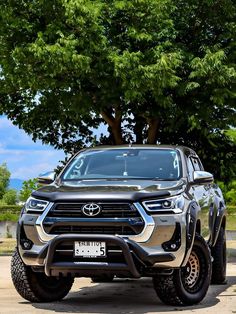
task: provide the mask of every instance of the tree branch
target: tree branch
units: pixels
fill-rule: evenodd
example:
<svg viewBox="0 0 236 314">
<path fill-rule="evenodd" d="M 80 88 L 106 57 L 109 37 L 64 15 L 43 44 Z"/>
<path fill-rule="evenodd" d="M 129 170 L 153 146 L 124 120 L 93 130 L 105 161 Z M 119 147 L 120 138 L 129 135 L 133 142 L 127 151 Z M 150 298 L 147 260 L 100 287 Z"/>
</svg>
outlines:
<svg viewBox="0 0 236 314">
<path fill-rule="evenodd" d="M 102 117 L 111 128 L 114 124 L 114 120 L 115 120 L 113 116 L 108 114 L 108 113 L 104 111 L 100 111 L 102 112 L 100 113 Z"/>
<path fill-rule="evenodd" d="M 115 110 L 115 117 L 114 117 L 105 111 L 101 111 L 101 115 L 102 117 L 110 127 L 112 132 L 113 137 L 116 145 L 121 145 L 123 142 L 121 124 L 122 116 L 122 112 L 119 107 L 116 107 Z"/>
</svg>

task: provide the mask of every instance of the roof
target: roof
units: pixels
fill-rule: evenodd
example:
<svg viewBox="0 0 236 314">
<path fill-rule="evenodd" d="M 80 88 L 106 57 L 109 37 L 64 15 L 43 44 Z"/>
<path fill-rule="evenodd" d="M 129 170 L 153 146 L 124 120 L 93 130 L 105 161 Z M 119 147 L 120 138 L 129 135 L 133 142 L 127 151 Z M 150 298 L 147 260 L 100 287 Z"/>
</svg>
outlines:
<svg viewBox="0 0 236 314">
<path fill-rule="evenodd" d="M 99 150 L 118 149 L 127 149 L 125 148 L 134 149 L 157 149 L 170 149 L 179 150 L 183 152 L 188 155 L 191 154 L 197 155 L 196 154 L 192 149 L 185 146 L 173 145 L 167 145 L 159 144 L 161 145 L 155 144 L 157 145 L 141 144 L 125 144 L 123 145 L 111 145 L 107 146 L 103 145 L 87 148 L 85 149 L 88 150 L 94 150 L 99 149 Z"/>
</svg>

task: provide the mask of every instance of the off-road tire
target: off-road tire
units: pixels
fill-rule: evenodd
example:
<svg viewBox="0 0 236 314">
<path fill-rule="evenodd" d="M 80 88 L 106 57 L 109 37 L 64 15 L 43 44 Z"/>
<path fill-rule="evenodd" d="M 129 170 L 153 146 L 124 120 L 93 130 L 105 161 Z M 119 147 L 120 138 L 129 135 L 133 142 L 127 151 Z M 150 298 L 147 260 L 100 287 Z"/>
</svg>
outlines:
<svg viewBox="0 0 236 314">
<path fill-rule="evenodd" d="M 30 267 L 25 265 L 22 260 L 17 249 L 16 249 L 12 256 L 11 265 L 11 275 L 13 283 L 18 293 L 25 299 L 31 302 L 48 302 L 61 300 L 63 298 L 67 295 L 71 288 L 74 280 L 71 278 L 65 278 L 47 277 L 44 273 L 34 272 Z"/>
<path fill-rule="evenodd" d="M 108 283 L 113 281 L 114 277 L 114 275 L 112 275 L 106 274 L 108 275 L 104 275 L 91 277 L 92 282 L 97 283 Z"/>
<path fill-rule="evenodd" d="M 162 302 L 169 305 L 191 305 L 199 303 L 205 296 L 207 292 L 208 288 L 210 284 L 212 267 L 211 264 L 211 256 L 209 248 L 205 241 L 201 236 L 197 234 L 194 241 L 193 248 L 186 266 L 179 269 L 175 269 L 171 275 L 158 275 L 153 278 L 153 283 L 157 294 Z"/>
<path fill-rule="evenodd" d="M 211 250 L 212 258 L 213 256 L 212 269 L 212 274 L 211 283 L 214 284 L 225 284 L 226 282 L 226 266 L 227 262 L 226 253 L 226 238 L 225 231 L 221 226 L 216 244 L 215 245 Z"/>
</svg>

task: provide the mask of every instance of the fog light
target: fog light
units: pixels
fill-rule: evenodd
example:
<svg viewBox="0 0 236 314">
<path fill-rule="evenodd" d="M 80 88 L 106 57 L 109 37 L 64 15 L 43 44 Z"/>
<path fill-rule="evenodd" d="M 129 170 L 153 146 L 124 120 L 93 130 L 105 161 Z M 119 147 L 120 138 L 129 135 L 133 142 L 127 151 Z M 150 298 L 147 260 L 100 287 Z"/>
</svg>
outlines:
<svg viewBox="0 0 236 314">
<path fill-rule="evenodd" d="M 33 244 L 33 242 L 27 239 L 23 239 L 22 241 L 21 239 L 21 245 L 24 250 L 30 250 L 32 248 Z"/>
<path fill-rule="evenodd" d="M 162 246 L 165 251 L 176 251 L 180 248 L 181 244 L 181 227 L 179 222 L 177 222 L 175 228 L 174 232 L 171 239 L 168 241 L 163 243 Z"/>
</svg>

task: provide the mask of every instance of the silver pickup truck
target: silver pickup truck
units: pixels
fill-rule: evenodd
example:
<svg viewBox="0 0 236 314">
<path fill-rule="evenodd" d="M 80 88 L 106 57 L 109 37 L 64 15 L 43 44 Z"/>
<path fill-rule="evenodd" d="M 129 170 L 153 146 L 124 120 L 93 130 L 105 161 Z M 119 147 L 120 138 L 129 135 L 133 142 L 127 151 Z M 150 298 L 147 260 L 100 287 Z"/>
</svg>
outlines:
<svg viewBox="0 0 236 314">
<path fill-rule="evenodd" d="M 172 305 L 190 305 L 200 302 L 206 294 L 210 283 L 224 284 L 226 278 L 225 203 L 220 189 L 213 181 L 213 175 L 205 171 L 199 158 L 194 151 L 187 147 L 155 145 L 141 145 L 125 146 L 98 147 L 81 150 L 68 163 L 57 177 L 47 175 L 38 179 L 44 186 L 33 193 L 24 206 L 18 223 L 17 238 L 17 246 L 12 258 L 11 269 L 12 279 L 16 289 L 23 298 L 33 302 L 48 302 L 63 299 L 70 290 L 75 277 L 91 277 L 94 282 L 111 282 L 115 278 L 124 277 L 129 278 L 152 277 L 154 287 L 159 297 L 164 303 Z"/>
</svg>

